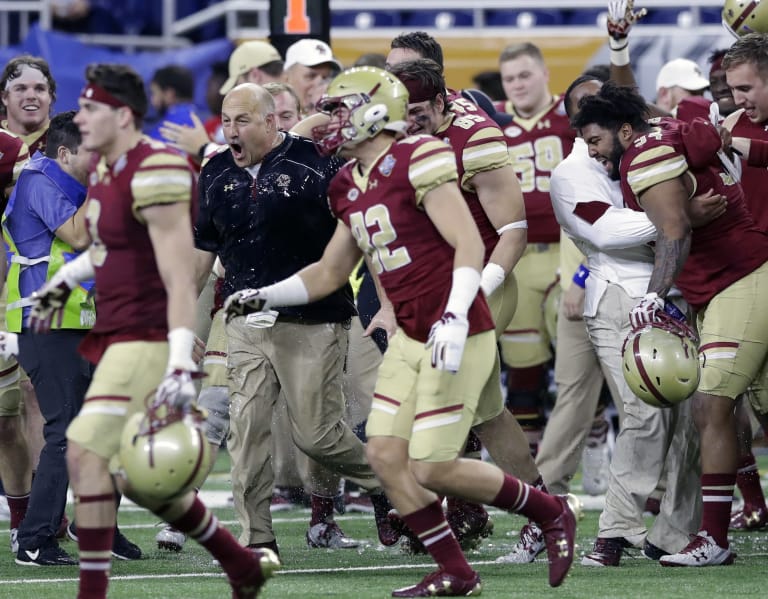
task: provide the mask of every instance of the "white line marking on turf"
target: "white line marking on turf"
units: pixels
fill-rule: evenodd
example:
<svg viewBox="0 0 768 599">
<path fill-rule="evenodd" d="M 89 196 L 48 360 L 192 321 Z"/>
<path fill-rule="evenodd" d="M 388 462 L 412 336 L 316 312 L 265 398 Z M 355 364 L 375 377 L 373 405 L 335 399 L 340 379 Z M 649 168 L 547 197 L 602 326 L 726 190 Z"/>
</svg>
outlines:
<svg viewBox="0 0 768 599">
<path fill-rule="evenodd" d="M 387 566 L 374 566 L 296 569 L 277 570 L 276 574 L 282 575 L 327 574 L 333 574 L 341 572 L 364 572 L 390 570 L 417 569 L 434 569 L 434 564 L 430 563 L 423 564 L 403 564 Z M 166 574 L 142 575 L 121 575 L 109 577 L 111 581 L 128 581 L 166 579 L 171 578 L 179 579 L 192 578 L 213 578 L 224 577 L 224 573 L 204 572 L 198 573 Z M 42 584 L 76 582 L 78 577 L 69 578 L 15 579 L 0 579 L 0 585 Z M 473 566 L 479 566 L 494 565 L 507 568 L 510 564 L 500 564 L 492 560 L 486 561 L 472 561 L 468 563 Z M 743 554 L 739 553 L 739 557 L 768 557 L 768 553 L 759 553 Z M 641 556 L 636 559 L 648 560 Z"/>
</svg>

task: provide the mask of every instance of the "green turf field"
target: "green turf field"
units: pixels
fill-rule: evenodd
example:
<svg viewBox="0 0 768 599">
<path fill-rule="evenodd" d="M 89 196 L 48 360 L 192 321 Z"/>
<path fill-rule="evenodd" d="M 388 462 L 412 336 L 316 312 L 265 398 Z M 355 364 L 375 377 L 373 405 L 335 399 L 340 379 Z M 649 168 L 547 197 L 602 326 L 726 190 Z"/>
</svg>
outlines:
<svg viewBox="0 0 768 599">
<path fill-rule="evenodd" d="M 720 596 L 767 597 L 768 531 L 730 536 L 739 557 L 733 566 L 698 569 L 668 569 L 644 558 L 636 552 L 625 555 L 620 568 L 585 568 L 576 563 L 562 587 L 555 589 L 548 588 L 546 560 L 540 559 L 528 565 L 502 565 L 494 563 L 494 559 L 510 550 L 516 539 L 515 533 L 524 522 L 521 518 L 494 511 L 495 532 L 480 549 L 467 556 L 481 574 L 484 585 L 482 596 L 492 598 L 524 598 L 553 597 L 587 599 L 610 598 L 682 598 L 701 599 Z M 331 550 L 308 549 L 304 541 L 309 513 L 303 509 L 275 514 L 275 526 L 285 567 L 268 584 L 260 596 L 273 599 L 328 597 L 350 599 L 387 598 L 392 589 L 413 583 L 433 568 L 428 558 L 403 555 L 396 549 L 383 549 L 378 546 L 372 516 L 355 514 L 337 517 L 348 536 L 366 540 L 370 543 L 361 550 Z M 157 520 L 146 512 L 127 506 L 120 512 L 119 521 L 123 532 L 145 551 L 144 559 L 136 562 L 115 562 L 109 597 L 116 599 L 222 599 L 230 597 L 229 587 L 207 553 L 190 541 L 180 555 L 155 550 L 154 536 L 159 529 Z M 9 550 L 7 529 L 0 532 L 0 599 L 63 599 L 76 597 L 77 567 L 24 567 L 16 565 Z M 590 549 L 597 527 L 598 511 L 587 511 L 579 524 L 576 557 Z M 207 492 L 225 491 L 227 484 L 227 456 L 222 456 L 212 477 L 203 489 Z M 215 510 L 220 519 L 236 531 L 232 508 L 220 507 Z M 77 548 L 71 541 L 62 546 L 75 556 Z"/>
</svg>

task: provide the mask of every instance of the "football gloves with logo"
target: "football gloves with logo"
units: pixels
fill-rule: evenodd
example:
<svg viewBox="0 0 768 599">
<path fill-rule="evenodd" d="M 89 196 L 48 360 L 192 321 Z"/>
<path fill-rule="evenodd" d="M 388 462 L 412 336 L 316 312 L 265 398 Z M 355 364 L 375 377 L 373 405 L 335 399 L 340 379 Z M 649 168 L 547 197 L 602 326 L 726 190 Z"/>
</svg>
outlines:
<svg viewBox="0 0 768 599">
<path fill-rule="evenodd" d="M 456 315 L 447 311 L 431 328 L 426 347 L 432 349 L 431 366 L 437 369 L 456 373 L 459 369 L 469 329 L 469 324 L 466 316 Z"/>
<path fill-rule="evenodd" d="M 232 294 L 227 298 L 224 304 L 225 321 L 229 322 L 232 318 L 266 310 L 268 302 L 261 289 L 243 289 Z"/>
<path fill-rule="evenodd" d="M 61 327 L 66 302 L 77 283 L 73 281 L 61 280 L 57 282 L 53 278 L 30 296 L 33 302 L 29 317 L 28 326 L 35 333 L 47 333 L 54 325 L 54 318 L 57 327 Z"/>
<path fill-rule="evenodd" d="M 647 10 L 644 8 L 634 12 L 634 0 L 612 0 L 608 2 L 608 8 L 607 29 L 610 37 L 614 40 L 624 42 L 628 36 L 630 30 L 635 23 L 647 14 Z"/>
<path fill-rule="evenodd" d="M 203 373 L 179 369 L 168 370 L 156 391 L 155 400 L 155 405 L 165 404 L 180 410 L 185 410 L 193 401 L 197 395 L 193 380 L 204 377 Z"/>
<path fill-rule="evenodd" d="M 655 322 L 659 321 L 658 313 L 664 310 L 665 303 L 664 299 L 659 297 L 655 292 L 647 293 L 629 313 L 629 318 L 632 329 L 637 329 Z"/>
<path fill-rule="evenodd" d="M 0 331 L 0 356 L 7 360 L 18 355 L 19 351 L 18 346 L 18 336 L 16 333 Z"/>
</svg>

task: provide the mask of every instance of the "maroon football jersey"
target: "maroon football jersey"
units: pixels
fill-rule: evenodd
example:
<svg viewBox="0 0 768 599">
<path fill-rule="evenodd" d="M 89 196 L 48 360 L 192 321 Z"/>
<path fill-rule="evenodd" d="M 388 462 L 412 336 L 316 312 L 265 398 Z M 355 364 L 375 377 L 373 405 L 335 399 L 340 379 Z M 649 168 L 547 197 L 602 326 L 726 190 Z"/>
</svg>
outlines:
<svg viewBox="0 0 768 599">
<path fill-rule="evenodd" d="M 509 101 L 495 103 L 497 110 L 510 114 L 514 121 L 503 129 L 504 134 L 512 161 L 519 178 L 525 202 L 526 216 L 528 223 L 528 243 L 558 243 L 560 238 L 560 228 L 555 217 L 549 194 L 551 171 L 571 152 L 576 133 L 572 128 L 560 97 L 555 96 L 550 104 L 538 114 L 528 118 L 523 118 L 518 115 Z"/>
<path fill-rule="evenodd" d="M 661 182 L 683 176 L 689 177 L 693 187 L 692 195 L 712 189 L 727 198 L 728 205 L 726 213 L 704 226 L 694 229 L 689 256 L 676 282 L 688 302 L 696 309 L 704 307 L 716 294 L 762 265 L 768 258 L 768 236 L 759 230 L 747 208 L 741 186 L 724 171 L 715 154 L 721 144 L 720 137 L 713 124 L 698 118 L 688 123 L 669 118 L 651 119 L 652 129 L 633 141 L 622 157 L 620 170 L 622 191 L 626 205 L 634 210 L 642 210 L 637 199 L 644 191 Z"/>
<path fill-rule="evenodd" d="M 507 147 L 500 129 L 487 115 L 468 100 L 458 99 L 452 103 L 448 119 L 435 133 L 436 137 L 440 138 L 452 148 L 455 156 L 460 188 L 479 230 L 485 246 L 485 263 L 489 258 L 498 241 L 499 236 L 487 216 L 474 189 L 469 184 L 470 179 L 477 173 L 500 168 L 510 163 Z"/>
<path fill-rule="evenodd" d="M 167 332 L 167 298 L 165 288 L 160 276 L 148 230 L 141 214 L 142 209 L 154 205 L 186 202 L 192 207 L 196 192 L 195 180 L 185 158 L 159 142 L 145 138 L 110 166 L 102 159 L 90 177 L 86 214 L 88 227 L 93 240 L 91 255 L 95 270 L 97 318 L 92 332 L 97 335 L 149 340 L 164 339 Z"/>
<path fill-rule="evenodd" d="M 741 185 L 743 189 L 747 205 L 761 231 L 768 232 L 768 203 L 765 199 L 765 194 L 768 189 L 768 167 L 749 166 L 745 159 L 742 163 L 742 174 Z M 731 130 L 732 136 L 768 141 L 768 123 L 758 124 L 754 123 L 742 112 Z"/>
<path fill-rule="evenodd" d="M 17 136 L 0 128 L 0 194 L 15 183 L 19 173 L 30 157 L 28 150 L 22 139 Z"/>
<path fill-rule="evenodd" d="M 431 327 L 444 313 L 452 280 L 454 250 L 441 236 L 421 206 L 423 196 L 443 183 L 456 181 L 457 175 L 455 161 L 451 149 L 444 143 L 430 136 L 412 136 L 393 144 L 364 175 L 360 174 L 356 161 L 348 162 L 332 180 L 329 191 L 331 209 L 349 228 L 363 252 L 368 255 L 393 306 L 398 324 L 410 338 L 426 342 Z M 493 321 L 483 294 L 478 293 L 469 311 L 470 334 L 494 329 Z"/>
</svg>

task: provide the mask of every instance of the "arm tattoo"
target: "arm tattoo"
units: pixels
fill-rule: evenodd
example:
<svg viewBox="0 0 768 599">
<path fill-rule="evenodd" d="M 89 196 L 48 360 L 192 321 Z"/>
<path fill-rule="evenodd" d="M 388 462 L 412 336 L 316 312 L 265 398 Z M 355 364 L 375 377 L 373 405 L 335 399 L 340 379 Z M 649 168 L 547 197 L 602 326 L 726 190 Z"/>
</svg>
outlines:
<svg viewBox="0 0 768 599">
<path fill-rule="evenodd" d="M 655 292 L 661 297 L 665 297 L 679 274 L 688 256 L 691 243 L 690 231 L 683 239 L 672 240 L 667 238 L 663 230 L 659 229 L 655 245 L 655 262 L 648 286 L 648 292 Z"/>
<path fill-rule="evenodd" d="M 656 292 L 661 297 L 665 297 L 682 270 L 691 248 L 691 234 L 686 235 L 683 239 L 668 239 L 660 228 L 656 241 L 656 257 L 651 275 L 651 279 L 648 283 L 648 292 Z"/>
</svg>

